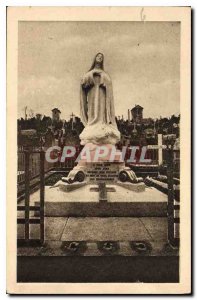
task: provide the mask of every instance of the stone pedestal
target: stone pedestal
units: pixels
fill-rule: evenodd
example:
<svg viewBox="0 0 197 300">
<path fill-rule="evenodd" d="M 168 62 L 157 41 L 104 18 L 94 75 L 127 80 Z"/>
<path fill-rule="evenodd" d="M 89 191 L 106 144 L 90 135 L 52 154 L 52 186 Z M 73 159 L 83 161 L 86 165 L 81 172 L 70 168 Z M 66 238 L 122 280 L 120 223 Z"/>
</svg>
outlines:
<svg viewBox="0 0 197 300">
<path fill-rule="evenodd" d="M 101 186 L 100 188 L 98 184 L 94 185 L 85 184 L 80 188 L 67 192 L 62 188 L 59 187 L 65 183 L 59 182 L 56 187 L 46 187 L 45 190 L 46 199 L 45 204 L 45 216 L 70 217 L 124 217 L 164 217 L 167 213 L 167 195 L 152 187 L 148 187 L 142 192 L 135 190 L 130 190 L 117 184 L 110 185 L 106 185 L 107 195 L 107 202 L 105 197 L 100 197 Z M 39 190 L 33 195 L 32 204 L 38 205 Z M 37 217 L 39 212 L 34 212 Z"/>
<path fill-rule="evenodd" d="M 59 183 L 59 188 L 66 192 L 72 191 L 74 189 L 83 187 L 85 183 L 86 184 L 93 185 L 91 184 L 102 186 L 102 183 L 106 185 L 112 184 L 121 186 L 131 191 L 140 192 L 145 191 L 145 185 L 142 181 L 142 179 L 136 177 L 135 173 L 127 167 L 122 159 L 122 155 L 121 151 L 117 150 L 114 146 L 109 144 L 105 145 L 101 145 L 87 144 L 84 148 L 77 166 L 72 169 L 68 175 L 68 177 L 63 177 L 61 183 Z M 102 192 L 104 193 L 107 191 L 103 190 Z M 107 199 L 107 195 L 105 198 Z"/>
</svg>

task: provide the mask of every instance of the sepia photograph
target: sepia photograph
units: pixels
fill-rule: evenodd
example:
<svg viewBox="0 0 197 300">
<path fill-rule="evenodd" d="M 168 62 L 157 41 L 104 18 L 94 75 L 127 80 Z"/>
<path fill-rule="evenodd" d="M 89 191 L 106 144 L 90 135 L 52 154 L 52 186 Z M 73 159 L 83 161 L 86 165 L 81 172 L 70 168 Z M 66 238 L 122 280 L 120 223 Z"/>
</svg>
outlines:
<svg viewBox="0 0 197 300">
<path fill-rule="evenodd" d="M 8 165 L 8 175 L 13 186 L 8 186 L 8 229 L 9 253 L 7 271 L 14 267 L 16 272 L 8 276 L 8 293 L 114 294 L 130 294 L 134 293 L 155 294 L 191 293 L 190 248 L 191 244 L 190 177 L 190 44 L 190 7 L 131 7 L 127 8 L 87 7 L 68 8 L 46 7 L 8 7 L 7 45 L 8 49 L 8 103 L 7 107 L 8 123 L 8 151 L 12 151 L 12 158 Z"/>
</svg>

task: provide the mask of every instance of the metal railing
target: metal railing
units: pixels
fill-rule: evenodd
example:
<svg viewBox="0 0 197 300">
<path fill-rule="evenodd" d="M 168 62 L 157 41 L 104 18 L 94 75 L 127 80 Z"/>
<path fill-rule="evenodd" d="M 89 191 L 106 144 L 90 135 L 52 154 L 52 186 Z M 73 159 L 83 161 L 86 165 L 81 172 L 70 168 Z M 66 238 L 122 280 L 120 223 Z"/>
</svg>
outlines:
<svg viewBox="0 0 197 300">
<path fill-rule="evenodd" d="M 173 144 L 169 145 L 168 144 L 167 153 L 168 158 L 167 163 L 167 168 L 168 188 L 168 199 L 167 208 L 168 228 L 168 240 L 170 244 L 174 247 L 178 247 L 179 245 L 180 239 L 179 232 L 180 220 L 179 216 L 180 204 L 179 202 L 175 201 L 174 192 L 174 170 L 173 149 Z"/>
<path fill-rule="evenodd" d="M 24 156 L 25 168 L 24 172 L 25 176 L 25 202 L 23 206 L 17 206 L 17 211 L 22 211 L 26 212 L 24 218 L 17 218 L 17 224 L 24 224 L 25 229 L 24 227 L 25 234 L 23 239 L 18 240 L 18 244 L 24 244 L 22 243 L 29 244 L 36 243 L 43 244 L 44 240 L 44 203 L 45 181 L 45 152 L 41 150 L 36 152 L 31 152 L 28 150 L 24 150 Z M 32 153 L 35 153 L 39 155 L 39 159 L 40 165 L 39 165 L 40 187 L 40 201 L 39 206 L 31 206 L 30 203 L 30 160 L 31 162 L 30 158 Z M 34 239 L 30 239 L 30 224 L 40 224 L 40 238 L 36 240 Z M 30 217 L 30 211 L 39 212 L 39 217 Z"/>
<path fill-rule="evenodd" d="M 30 180 L 34 178 L 39 176 L 40 172 L 40 149 L 27 149 L 23 148 L 22 150 L 21 146 L 18 150 L 18 161 L 17 178 L 17 182 L 19 185 L 25 183 L 25 151 L 29 151 L 29 174 Z M 46 172 L 50 170 L 53 169 L 54 165 L 49 162 L 48 162 L 45 159 L 44 163 L 45 171 Z"/>
</svg>

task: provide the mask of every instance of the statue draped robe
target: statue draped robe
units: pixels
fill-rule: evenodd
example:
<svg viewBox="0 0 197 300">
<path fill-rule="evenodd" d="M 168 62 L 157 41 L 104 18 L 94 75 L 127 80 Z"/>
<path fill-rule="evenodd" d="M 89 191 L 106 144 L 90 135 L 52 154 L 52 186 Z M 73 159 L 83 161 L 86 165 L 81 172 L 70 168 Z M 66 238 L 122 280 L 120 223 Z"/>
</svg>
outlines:
<svg viewBox="0 0 197 300">
<path fill-rule="evenodd" d="M 82 79 L 80 89 L 80 103 L 81 119 L 85 127 L 83 131 L 80 136 L 81 144 L 84 145 L 88 143 L 99 144 L 110 144 L 115 145 L 120 139 L 120 133 L 117 128 L 115 117 L 112 84 L 111 80 L 108 74 L 102 70 L 98 69 L 93 69 L 86 74 Z"/>
</svg>

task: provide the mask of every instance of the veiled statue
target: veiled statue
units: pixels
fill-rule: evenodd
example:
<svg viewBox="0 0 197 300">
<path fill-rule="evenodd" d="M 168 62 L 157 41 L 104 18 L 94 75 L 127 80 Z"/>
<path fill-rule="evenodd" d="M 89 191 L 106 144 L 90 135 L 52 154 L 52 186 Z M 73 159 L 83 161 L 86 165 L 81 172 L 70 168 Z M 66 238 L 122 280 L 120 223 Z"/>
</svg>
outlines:
<svg viewBox="0 0 197 300">
<path fill-rule="evenodd" d="M 104 71 L 104 57 L 102 53 L 98 53 L 96 56 L 90 69 L 83 77 L 81 81 L 80 90 L 80 105 L 81 119 L 85 127 L 83 131 L 80 136 L 81 144 L 84 145 L 88 143 L 99 144 L 110 144 L 115 145 L 120 139 L 120 133 L 117 128 L 115 117 L 114 103 L 113 96 L 112 82 L 109 75 Z"/>
<path fill-rule="evenodd" d="M 111 182 L 121 184 L 121 182 L 125 189 L 125 182 L 127 182 L 126 186 L 129 190 L 133 189 L 133 185 L 129 186 L 128 182 L 138 184 L 142 179 L 137 178 L 134 172 L 128 167 L 126 167 L 121 151 L 117 149 L 114 145 L 120 141 L 120 133 L 117 127 L 115 116 L 113 95 L 112 82 L 110 77 L 104 70 L 104 57 L 102 53 L 98 53 L 96 56 L 90 69 L 82 78 L 80 88 L 80 105 L 81 119 L 85 127 L 80 136 L 81 144 L 85 146 L 81 152 L 77 159 L 77 164 L 69 173 L 67 177 L 63 177 L 62 181 L 59 185 L 60 189 L 67 192 L 82 187 L 88 183 L 99 184 L 98 190 L 104 191 L 106 187 L 105 184 Z M 145 190 L 145 185 L 140 183 L 140 186 L 137 186 L 138 191 Z M 100 193 L 99 201 L 106 201 L 106 196 Z M 99 170 L 95 167 L 95 163 L 102 163 Z M 101 169 L 103 165 L 105 168 Z M 136 192 L 136 187 L 134 189 Z"/>
</svg>

